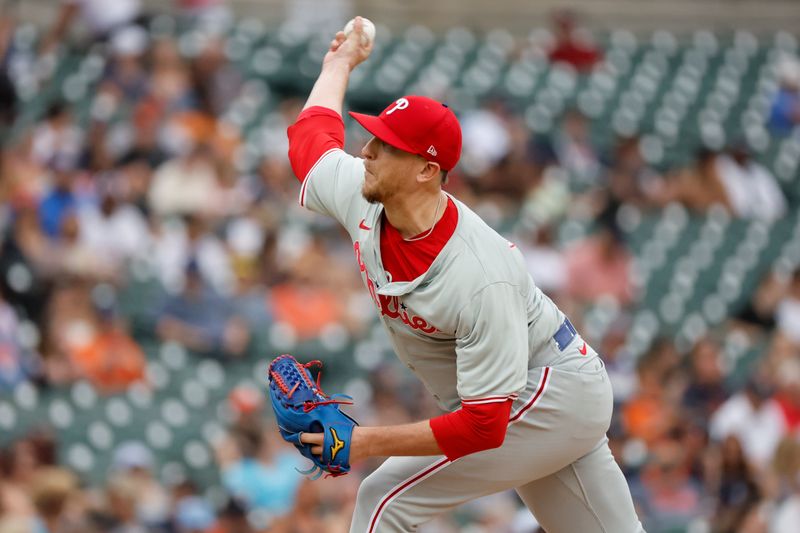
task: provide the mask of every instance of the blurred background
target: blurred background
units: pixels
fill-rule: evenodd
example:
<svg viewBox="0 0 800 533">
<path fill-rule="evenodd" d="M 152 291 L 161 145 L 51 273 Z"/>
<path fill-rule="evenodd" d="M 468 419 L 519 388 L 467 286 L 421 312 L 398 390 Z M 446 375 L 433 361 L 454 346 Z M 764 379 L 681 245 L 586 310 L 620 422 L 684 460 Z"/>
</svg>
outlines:
<svg viewBox="0 0 800 533">
<path fill-rule="evenodd" d="M 348 477 L 309 482 L 295 471 L 306 462 L 278 438 L 265 396 L 267 363 L 280 352 L 325 361 L 324 389 L 354 395 L 353 415 L 363 424 L 403 423 L 437 415 L 436 406 L 395 358 L 361 283 L 348 238 L 336 225 L 297 206 L 298 183 L 288 165 L 286 135 L 315 79 L 330 36 L 357 12 L 378 23 L 376 50 L 352 75 L 347 108 L 374 113 L 404 93 L 437 97 L 455 108 L 464 130 L 464 156 L 446 187 L 521 248 L 536 283 L 557 302 L 606 361 L 615 389 L 616 409 L 609 436 L 648 532 L 796 533 L 800 528 L 800 69 L 798 53 L 799 4 L 792 0 L 684 0 L 526 1 L 250 0 L 1 0 L 0 7 L 0 533 L 230 533 L 346 532 L 358 483 L 380 462 L 360 463 Z M 471 502 L 424 528 L 423 532 L 534 533 L 539 527 L 512 492 Z M 356 154 L 367 137 L 348 121 L 348 150 Z"/>
</svg>

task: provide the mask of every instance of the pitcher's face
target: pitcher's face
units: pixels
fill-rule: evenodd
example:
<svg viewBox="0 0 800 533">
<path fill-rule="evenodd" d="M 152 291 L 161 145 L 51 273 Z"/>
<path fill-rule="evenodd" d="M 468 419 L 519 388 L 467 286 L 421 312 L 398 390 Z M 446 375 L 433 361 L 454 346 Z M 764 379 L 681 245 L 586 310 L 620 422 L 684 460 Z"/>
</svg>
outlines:
<svg viewBox="0 0 800 533">
<path fill-rule="evenodd" d="M 412 190 L 417 184 L 417 176 L 427 163 L 422 157 L 396 148 L 382 141 L 376 137 L 372 138 L 362 149 L 361 154 L 365 161 L 365 179 L 362 188 L 362 195 L 369 203 L 385 203 L 397 194 Z"/>
</svg>

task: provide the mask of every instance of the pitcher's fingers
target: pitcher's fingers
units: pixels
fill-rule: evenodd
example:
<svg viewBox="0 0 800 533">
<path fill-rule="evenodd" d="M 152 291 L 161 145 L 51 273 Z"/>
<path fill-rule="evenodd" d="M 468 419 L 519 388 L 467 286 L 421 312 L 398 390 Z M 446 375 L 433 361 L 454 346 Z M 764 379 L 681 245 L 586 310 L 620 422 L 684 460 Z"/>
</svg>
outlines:
<svg viewBox="0 0 800 533">
<path fill-rule="evenodd" d="M 337 50 L 346 39 L 343 32 L 338 32 L 335 37 L 331 42 L 330 46 L 330 50 L 334 52 Z"/>
<path fill-rule="evenodd" d="M 323 444 L 324 440 L 324 436 L 320 433 L 315 433 L 303 432 L 300 436 L 300 441 L 304 444 L 309 444 L 319 446 Z"/>
<path fill-rule="evenodd" d="M 323 451 L 323 447 L 321 446 L 313 446 L 311 449 L 312 454 L 317 455 L 322 455 Z"/>
</svg>

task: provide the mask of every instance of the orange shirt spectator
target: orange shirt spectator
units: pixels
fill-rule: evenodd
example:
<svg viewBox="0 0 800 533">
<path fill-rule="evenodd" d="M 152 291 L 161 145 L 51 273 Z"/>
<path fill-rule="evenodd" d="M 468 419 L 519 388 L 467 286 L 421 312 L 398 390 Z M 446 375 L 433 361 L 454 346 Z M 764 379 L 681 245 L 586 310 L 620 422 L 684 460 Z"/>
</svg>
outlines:
<svg viewBox="0 0 800 533">
<path fill-rule="evenodd" d="M 70 354 L 70 359 L 80 373 L 97 387 L 108 392 L 115 392 L 124 389 L 131 384 L 144 379 L 145 357 L 142 350 L 128 334 L 117 327 L 112 326 L 103 328 L 88 344 L 73 350 Z"/>
<path fill-rule="evenodd" d="M 272 297 L 276 321 L 288 323 L 293 329 L 299 339 L 308 339 L 319 335 L 322 329 L 327 325 L 344 321 L 345 310 L 340 296 L 331 291 L 321 287 L 307 288 L 295 283 L 288 283 L 273 288 Z"/>
</svg>

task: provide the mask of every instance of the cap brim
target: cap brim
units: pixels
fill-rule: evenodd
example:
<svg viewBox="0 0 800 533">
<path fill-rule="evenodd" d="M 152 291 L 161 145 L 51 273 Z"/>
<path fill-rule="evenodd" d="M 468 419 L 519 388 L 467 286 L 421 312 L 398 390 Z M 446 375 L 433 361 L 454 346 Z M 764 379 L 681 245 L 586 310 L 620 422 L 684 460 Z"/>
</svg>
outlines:
<svg viewBox="0 0 800 533">
<path fill-rule="evenodd" d="M 349 112 L 349 115 L 355 119 L 360 125 L 370 133 L 382 141 L 398 149 L 411 153 L 416 154 L 415 150 L 396 135 L 379 117 L 355 112 Z"/>
</svg>

